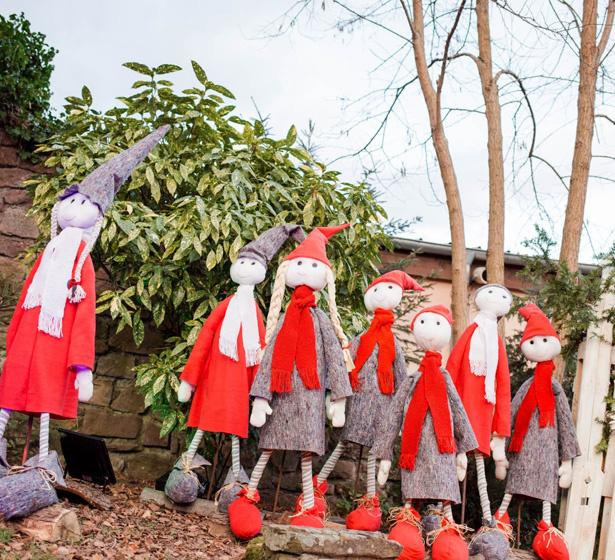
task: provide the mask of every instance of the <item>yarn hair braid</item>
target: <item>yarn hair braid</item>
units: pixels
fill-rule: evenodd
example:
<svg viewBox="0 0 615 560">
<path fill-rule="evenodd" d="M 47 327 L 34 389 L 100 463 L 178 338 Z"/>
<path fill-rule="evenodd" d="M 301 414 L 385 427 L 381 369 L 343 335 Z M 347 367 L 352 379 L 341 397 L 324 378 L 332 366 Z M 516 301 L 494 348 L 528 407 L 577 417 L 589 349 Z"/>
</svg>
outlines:
<svg viewBox="0 0 615 560">
<path fill-rule="evenodd" d="M 330 319 L 336 334 L 342 346 L 345 364 L 349 372 L 354 369 L 354 363 L 350 352 L 348 339 L 345 334 L 341 325 L 340 319 L 336 302 L 336 297 L 335 278 L 331 268 L 327 267 L 326 272 L 328 305 L 330 313 Z"/>
<path fill-rule="evenodd" d="M 286 287 L 286 273 L 290 265 L 289 261 L 284 261 L 278 268 L 275 276 L 266 323 L 266 327 L 265 344 L 268 345 L 272 339 L 277 325 L 280 314 Z"/>
</svg>

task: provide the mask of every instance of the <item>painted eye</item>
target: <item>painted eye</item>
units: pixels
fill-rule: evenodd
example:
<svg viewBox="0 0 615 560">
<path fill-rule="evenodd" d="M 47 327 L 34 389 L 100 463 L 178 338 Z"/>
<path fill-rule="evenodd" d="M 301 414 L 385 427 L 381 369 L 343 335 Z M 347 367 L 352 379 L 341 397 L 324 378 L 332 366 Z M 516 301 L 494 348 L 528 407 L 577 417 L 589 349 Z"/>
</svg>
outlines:
<svg viewBox="0 0 615 560">
<path fill-rule="evenodd" d="M 319 267 L 318 266 L 318 264 L 316 263 L 312 263 L 312 267 L 315 268 Z"/>
<path fill-rule="evenodd" d="M 82 205 L 85 203 L 85 199 L 84 198 L 81 202 L 81 206 Z"/>
<path fill-rule="evenodd" d="M 251 264 L 253 266 L 256 264 L 255 261 L 252 261 Z"/>
<path fill-rule="evenodd" d="M 241 259 L 240 264 L 245 264 L 245 262 L 246 261 L 242 260 Z"/>
<path fill-rule="evenodd" d="M 392 286 L 388 286 L 388 289 L 391 290 L 394 288 Z"/>
<path fill-rule="evenodd" d="M 534 341 L 532 340 L 530 340 L 530 345 L 533 345 L 534 343 Z"/>
<path fill-rule="evenodd" d="M 491 290 L 488 290 L 488 293 L 493 293 L 493 290 L 489 289 Z"/>
<path fill-rule="evenodd" d="M 72 205 L 75 201 L 74 197 L 73 200 L 72 198 L 70 202 Z"/>
<path fill-rule="evenodd" d="M 420 322 L 422 324 L 424 324 L 424 320 L 422 318 Z"/>
<path fill-rule="evenodd" d="M 374 293 L 377 292 L 378 288 L 374 288 Z"/>
<path fill-rule="evenodd" d="M 436 324 L 439 325 L 440 325 L 440 321 L 437 321 Z"/>
<path fill-rule="evenodd" d="M 502 296 L 505 301 L 507 299 L 506 295 L 504 295 Z"/>
<path fill-rule="evenodd" d="M 547 343 L 547 338 L 543 338 L 543 342 L 546 343 Z"/>
<path fill-rule="evenodd" d="M 298 267 L 299 266 L 303 264 L 301 260 L 300 259 L 297 263 Z"/>
</svg>

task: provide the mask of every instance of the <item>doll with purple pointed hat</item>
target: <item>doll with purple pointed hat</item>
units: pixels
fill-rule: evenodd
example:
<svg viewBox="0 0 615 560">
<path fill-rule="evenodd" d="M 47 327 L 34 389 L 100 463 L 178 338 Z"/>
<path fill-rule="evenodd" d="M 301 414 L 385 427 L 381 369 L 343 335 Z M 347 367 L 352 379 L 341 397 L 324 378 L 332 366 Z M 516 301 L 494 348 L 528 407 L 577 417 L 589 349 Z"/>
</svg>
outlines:
<svg viewBox="0 0 615 560">
<path fill-rule="evenodd" d="M 121 185 L 128 179 L 132 171 L 149 153 L 168 131 L 169 126 L 165 125 L 151 133 L 131 147 L 108 160 L 78 183 L 66 188 L 51 211 L 51 239 L 29 273 L 8 329 L 6 339 L 6 358 L 0 377 L 0 438 L 1 442 L 11 411 L 40 416 L 40 443 L 38 456 L 30 460 L 39 466 L 57 463 L 57 454 L 48 451 L 49 418 L 76 419 L 78 401 L 89 401 L 93 392 L 92 371 L 94 364 L 95 332 L 95 274 L 90 252 L 101 230 L 104 215 Z"/>
<path fill-rule="evenodd" d="M 247 475 L 241 470 L 239 438 L 248 438 L 249 404 L 250 389 L 264 348 L 265 330 L 261 312 L 254 296 L 254 288 L 265 279 L 268 265 L 289 237 L 301 242 L 305 237 L 302 227 L 291 223 L 270 228 L 242 248 L 230 269 L 231 278 L 238 286 L 235 292 L 220 303 L 206 320 L 180 377 L 181 382 L 178 392 L 178 401 L 187 402 L 194 395 L 186 425 L 197 429 L 187 449 L 171 473 L 165 486 L 166 495 L 176 503 L 187 504 L 196 500 L 200 486 L 193 469 L 208 463 L 196 453 L 205 432 L 223 433 L 231 436 L 232 465 L 224 486 L 225 491 L 220 494 L 219 506 L 224 509 L 240 489 L 237 483 L 242 477 L 247 483 Z"/>
</svg>

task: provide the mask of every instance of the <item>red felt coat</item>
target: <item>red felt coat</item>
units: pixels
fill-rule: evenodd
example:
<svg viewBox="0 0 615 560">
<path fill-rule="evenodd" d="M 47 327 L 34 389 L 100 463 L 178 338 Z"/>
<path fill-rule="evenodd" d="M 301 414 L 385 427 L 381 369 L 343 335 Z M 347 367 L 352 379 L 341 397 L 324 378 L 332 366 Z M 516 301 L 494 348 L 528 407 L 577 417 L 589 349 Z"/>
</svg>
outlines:
<svg viewBox="0 0 615 560">
<path fill-rule="evenodd" d="M 59 339 L 37 329 L 40 307 L 25 310 L 22 306 L 28 288 L 41 261 L 40 254 L 24 285 L 8 329 L 6 339 L 6 357 L 0 378 L 0 408 L 27 413 L 48 413 L 57 418 L 72 419 L 77 417 L 78 395 L 74 387 L 75 372 L 71 369 L 71 365 L 81 365 L 93 369 L 95 346 L 95 273 L 90 255 L 86 258 L 82 271 L 81 284 L 86 293 L 86 298 L 79 303 L 66 302 L 62 326 L 63 336 Z M 83 241 L 75 261 L 77 262 L 84 246 Z"/>
<path fill-rule="evenodd" d="M 478 325 L 473 322 L 463 333 L 453 348 L 448 360 L 446 368 L 450 374 L 464 405 L 479 444 L 478 450 L 486 455 L 490 455 L 490 438 L 493 433 L 505 437 L 510 436 L 510 409 L 511 405 L 510 378 L 507 355 L 502 338 L 498 337 L 499 346 L 498 359 L 495 382 L 496 400 L 495 405 L 485 400 L 485 377 L 476 375 L 471 372 L 469 362 L 470 340 Z"/>
<path fill-rule="evenodd" d="M 244 438 L 248 437 L 249 403 L 249 392 L 258 367 L 246 365 L 241 329 L 239 333 L 237 346 L 239 361 L 235 361 L 219 351 L 219 340 L 222 323 L 231 298 L 229 297 L 217 306 L 204 324 L 180 378 L 196 388 L 190 410 L 187 425 L 207 431 L 227 433 Z M 261 312 L 256 303 L 260 343 L 264 348 L 265 328 Z"/>
</svg>

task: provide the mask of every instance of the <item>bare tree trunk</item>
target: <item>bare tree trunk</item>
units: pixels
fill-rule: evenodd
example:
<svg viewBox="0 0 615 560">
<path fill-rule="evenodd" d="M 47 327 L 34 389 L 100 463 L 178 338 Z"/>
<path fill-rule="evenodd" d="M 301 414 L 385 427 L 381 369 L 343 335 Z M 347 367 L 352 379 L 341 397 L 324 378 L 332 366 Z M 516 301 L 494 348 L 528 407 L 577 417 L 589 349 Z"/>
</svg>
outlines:
<svg viewBox="0 0 615 560">
<path fill-rule="evenodd" d="M 487 261 L 487 280 L 491 282 L 504 284 L 505 198 L 503 143 L 501 120 L 501 110 L 497 80 L 493 75 L 489 13 L 489 0 L 477 0 L 476 5 L 479 56 L 477 64 L 485 106 L 488 135 L 487 139 L 489 183 L 489 207 Z"/>
<path fill-rule="evenodd" d="M 601 57 L 608 41 L 612 26 L 615 7 L 615 0 L 610 0 L 604 25 L 600 39 L 597 45 L 597 20 L 598 0 L 584 0 L 583 7 L 579 61 L 579 81 L 577 107 L 578 111 L 576 132 L 570 182 L 560 254 L 560 262 L 567 264 L 568 268 L 575 272 L 578 268 L 579 251 L 583 224 L 585 203 L 592 155 L 592 144 L 594 132 L 596 88 L 597 75 Z"/>
<path fill-rule="evenodd" d="M 400 1 L 411 29 L 414 59 L 421 88 L 429 117 L 433 143 L 446 196 L 451 236 L 451 249 L 452 285 L 451 306 L 454 319 L 453 332 L 453 341 L 466 328 L 468 319 L 468 277 L 463 213 L 457 178 L 442 121 L 440 106 L 440 96 L 447 55 L 443 57 L 442 68 L 436 91 L 430 78 L 426 58 L 425 47 L 423 9 L 422 0 L 412 0 L 412 14 L 404 0 Z M 445 51 L 449 50 L 447 44 Z"/>
</svg>

